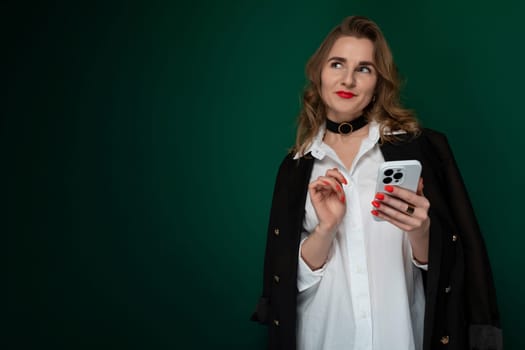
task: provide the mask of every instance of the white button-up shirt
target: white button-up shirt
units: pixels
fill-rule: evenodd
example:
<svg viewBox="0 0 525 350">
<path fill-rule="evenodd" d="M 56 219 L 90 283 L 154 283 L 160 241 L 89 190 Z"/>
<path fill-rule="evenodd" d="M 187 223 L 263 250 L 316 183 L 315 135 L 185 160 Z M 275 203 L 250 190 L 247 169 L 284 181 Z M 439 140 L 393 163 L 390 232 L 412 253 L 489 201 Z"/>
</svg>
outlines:
<svg viewBox="0 0 525 350">
<path fill-rule="evenodd" d="M 425 303 L 421 272 L 412 258 L 412 250 L 406 233 L 389 223 L 375 221 L 370 212 L 373 208 L 370 202 L 374 199 L 378 168 L 384 159 L 378 145 L 379 127 L 377 123 L 371 122 L 368 137 L 364 139 L 350 169 L 346 169 L 334 150 L 323 142 L 324 128 L 320 131 L 307 151 L 315 158 L 311 181 L 325 174 L 328 169 L 337 167 L 348 181 L 348 185 L 343 186 L 346 197 L 346 213 L 339 227 L 327 261 L 321 269 L 312 271 L 299 255 L 298 260 L 298 315 L 297 332 L 298 350 L 372 349 L 377 350 L 418 350 L 422 348 L 424 309 Z M 301 245 L 319 222 L 308 194 L 306 202 Z"/>
</svg>

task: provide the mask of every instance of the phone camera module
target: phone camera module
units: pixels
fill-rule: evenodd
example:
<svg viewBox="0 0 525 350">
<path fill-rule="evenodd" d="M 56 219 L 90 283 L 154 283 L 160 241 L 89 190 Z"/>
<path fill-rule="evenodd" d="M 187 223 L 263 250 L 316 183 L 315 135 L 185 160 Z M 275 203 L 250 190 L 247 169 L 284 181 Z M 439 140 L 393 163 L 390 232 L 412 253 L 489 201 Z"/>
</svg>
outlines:
<svg viewBox="0 0 525 350">
<path fill-rule="evenodd" d="M 384 179 L 383 177 L 383 182 L 384 184 L 388 184 L 392 182 L 392 178 L 390 177 L 385 177 Z"/>
<path fill-rule="evenodd" d="M 391 176 L 393 174 L 393 170 L 392 169 L 388 169 L 384 171 L 384 175 L 387 176 Z"/>
<path fill-rule="evenodd" d="M 398 172 L 393 175 L 394 179 L 399 180 L 403 177 L 403 173 L 399 172 Z"/>
</svg>

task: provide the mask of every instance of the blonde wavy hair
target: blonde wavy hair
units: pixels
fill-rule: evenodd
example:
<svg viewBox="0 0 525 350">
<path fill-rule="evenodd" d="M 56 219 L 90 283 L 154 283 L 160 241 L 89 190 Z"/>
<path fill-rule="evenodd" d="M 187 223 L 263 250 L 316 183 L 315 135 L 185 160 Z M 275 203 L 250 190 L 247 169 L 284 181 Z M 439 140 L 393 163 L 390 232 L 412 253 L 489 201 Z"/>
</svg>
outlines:
<svg viewBox="0 0 525 350">
<path fill-rule="evenodd" d="M 413 135 L 419 134 L 420 127 L 413 112 L 402 107 L 399 97 L 401 84 L 391 51 L 378 25 L 366 17 L 358 16 L 351 16 L 344 19 L 341 24 L 334 28 L 327 36 L 313 55 L 309 59 L 306 66 L 306 75 L 308 82 L 303 94 L 301 111 L 299 115 L 296 141 L 293 151 L 303 155 L 305 150 L 311 143 L 326 119 L 326 108 L 321 96 L 321 73 L 329 53 L 337 39 L 344 36 L 369 39 L 374 45 L 374 58 L 378 75 L 375 92 L 375 99 L 363 110 L 365 117 L 369 120 L 376 120 L 380 125 L 380 134 L 381 142 L 393 142 L 397 140 L 397 136 L 388 131 L 404 131 Z"/>
</svg>

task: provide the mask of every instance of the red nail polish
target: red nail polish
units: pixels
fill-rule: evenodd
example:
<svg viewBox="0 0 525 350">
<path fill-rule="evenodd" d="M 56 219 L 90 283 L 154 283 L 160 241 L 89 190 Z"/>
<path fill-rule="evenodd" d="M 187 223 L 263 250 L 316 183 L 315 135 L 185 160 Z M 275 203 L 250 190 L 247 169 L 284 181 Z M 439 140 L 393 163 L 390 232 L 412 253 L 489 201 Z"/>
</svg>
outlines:
<svg viewBox="0 0 525 350">
<path fill-rule="evenodd" d="M 373 201 L 371 202 L 374 207 L 379 208 L 380 207 L 380 203 L 376 201 Z"/>
<path fill-rule="evenodd" d="M 342 186 L 336 185 L 337 191 L 342 192 L 343 191 L 341 187 Z"/>
<path fill-rule="evenodd" d="M 392 193 L 394 191 L 394 187 L 390 185 L 387 185 L 384 187 L 386 191 Z"/>
<path fill-rule="evenodd" d="M 321 181 L 322 183 L 329 186 L 330 184 L 328 181 L 322 180 Z"/>
<path fill-rule="evenodd" d="M 344 195 L 341 197 L 341 202 L 344 203 L 345 203 L 346 199 Z"/>
<path fill-rule="evenodd" d="M 346 179 L 346 178 L 343 177 L 343 184 L 347 185 L 348 183 Z"/>
<path fill-rule="evenodd" d="M 377 216 L 378 216 L 379 213 L 377 212 L 379 211 L 373 210 L 371 212 L 372 215 Z"/>
<path fill-rule="evenodd" d="M 375 196 L 376 199 L 380 200 L 384 200 L 384 194 L 381 193 L 377 193 Z"/>
</svg>

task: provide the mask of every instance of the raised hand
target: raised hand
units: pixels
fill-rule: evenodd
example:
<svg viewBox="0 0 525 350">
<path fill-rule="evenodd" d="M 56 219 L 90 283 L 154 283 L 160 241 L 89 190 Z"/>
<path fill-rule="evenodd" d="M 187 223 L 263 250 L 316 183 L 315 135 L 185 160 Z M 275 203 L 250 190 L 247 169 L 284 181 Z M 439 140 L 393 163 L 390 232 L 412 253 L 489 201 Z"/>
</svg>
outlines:
<svg viewBox="0 0 525 350">
<path fill-rule="evenodd" d="M 309 192 L 311 200 L 319 221 L 318 231 L 322 234 L 334 234 L 344 215 L 346 208 L 346 198 L 342 186 L 347 184 L 347 181 L 341 172 L 336 168 L 327 171 L 324 176 L 320 176 L 309 184 Z"/>
</svg>

